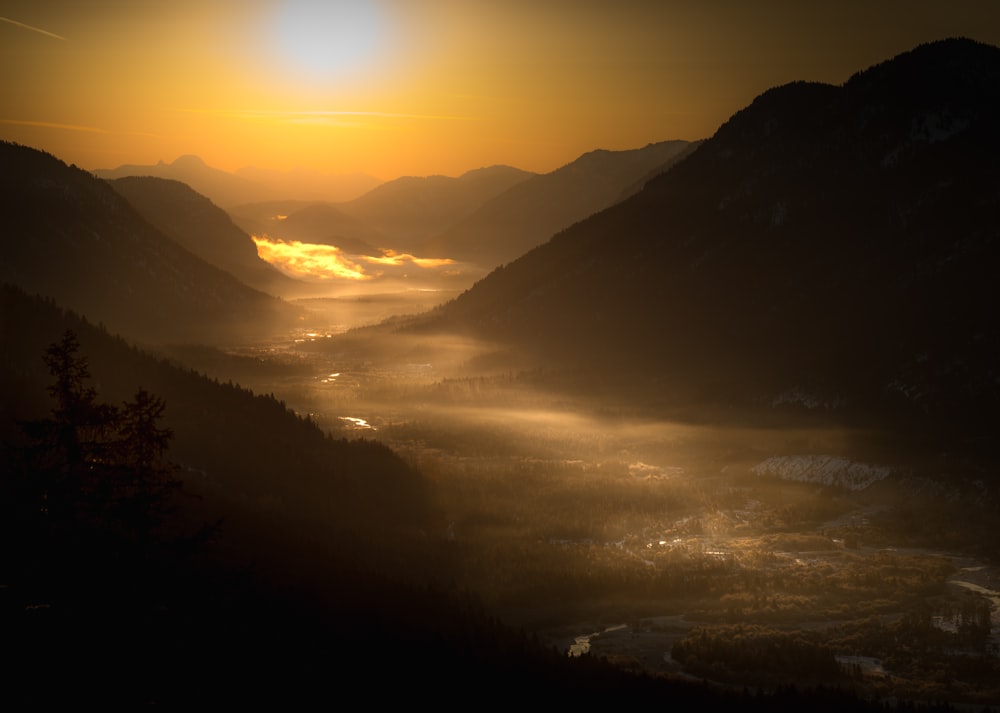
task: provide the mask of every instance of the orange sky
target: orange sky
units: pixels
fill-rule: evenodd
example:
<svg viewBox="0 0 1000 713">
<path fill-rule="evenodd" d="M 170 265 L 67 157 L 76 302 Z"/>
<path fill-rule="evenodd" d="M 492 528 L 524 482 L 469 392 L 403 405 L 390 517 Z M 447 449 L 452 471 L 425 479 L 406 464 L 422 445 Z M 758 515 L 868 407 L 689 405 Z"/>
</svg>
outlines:
<svg viewBox="0 0 1000 713">
<path fill-rule="evenodd" d="M 365 172 L 386 180 L 402 175 L 457 174 L 481 166 L 502 163 L 540 172 L 550 171 L 595 148 L 625 149 L 660 140 L 707 138 L 731 115 L 768 87 L 798 79 L 843 83 L 854 72 L 926 41 L 960 35 L 1000 45 L 1000 3 L 993 0 L 909 0 L 814 2 L 791 0 L 346 0 L 15 0 L 0 4 L 0 138 L 47 150 L 61 159 L 89 169 L 170 161 L 184 154 L 197 154 L 214 167 L 312 168 L 334 173 Z"/>
</svg>

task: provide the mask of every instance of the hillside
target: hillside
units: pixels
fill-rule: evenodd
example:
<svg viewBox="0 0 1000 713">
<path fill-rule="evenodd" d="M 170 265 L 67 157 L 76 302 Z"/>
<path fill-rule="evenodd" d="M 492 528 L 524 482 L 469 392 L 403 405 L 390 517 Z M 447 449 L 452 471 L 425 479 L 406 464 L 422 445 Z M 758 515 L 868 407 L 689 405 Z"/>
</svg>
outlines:
<svg viewBox="0 0 1000 713">
<path fill-rule="evenodd" d="M 381 184 L 382 180 L 363 173 L 338 174 L 326 173 L 318 170 L 294 169 L 284 171 L 254 167 L 246 167 L 236 170 L 233 175 L 267 187 L 275 199 L 287 199 L 292 198 L 310 201 L 330 201 L 339 202 L 351 200 L 360 196 Z"/>
<path fill-rule="evenodd" d="M 111 180 L 129 177 L 153 177 L 178 181 L 185 184 L 224 208 L 239 204 L 274 199 L 273 193 L 262 183 L 209 166 L 199 156 L 188 155 L 179 157 L 170 163 L 161 161 L 153 165 L 140 165 L 126 164 L 115 168 L 99 169 L 92 172 L 97 177 Z"/>
<path fill-rule="evenodd" d="M 233 276 L 199 258 L 153 226 L 106 182 L 32 148 L 6 143 L 0 146 L 0 204 L 4 212 L 0 280 L 15 284 L 32 293 L 42 294 L 132 338 L 153 341 L 229 340 L 274 332 L 296 316 L 298 311 L 282 301 L 247 286 Z"/>
<path fill-rule="evenodd" d="M 208 199 L 181 182 L 151 177 L 130 177 L 110 180 L 112 187 L 127 200 L 147 221 L 188 250 L 207 262 L 228 272 L 249 286 L 269 294 L 286 294 L 296 285 L 294 281 L 259 258 L 256 247 L 248 234 L 239 229 L 228 215 Z"/>
<path fill-rule="evenodd" d="M 284 171 L 247 167 L 231 172 L 209 166 L 198 156 L 184 155 L 169 163 L 163 161 L 147 165 L 127 164 L 112 168 L 97 169 L 93 172 L 96 176 L 111 180 L 130 177 L 154 177 L 183 182 L 227 211 L 235 206 L 250 203 L 295 199 L 310 201 L 337 201 L 350 200 L 379 185 L 382 181 L 366 174 L 331 174 L 313 170 L 296 170 Z"/>
<path fill-rule="evenodd" d="M 561 230 L 637 192 L 646 180 L 666 170 L 696 145 L 685 141 L 665 141 L 634 150 L 618 151 L 597 150 L 587 153 L 563 167 L 520 183 L 482 205 L 471 215 L 428 241 L 425 251 L 474 262 L 488 269 L 515 259 Z"/>
<path fill-rule="evenodd" d="M 232 383 L 219 383 L 168 361 L 151 356 L 43 298 L 29 296 L 19 289 L 5 284 L 0 292 L 0 341 L 4 346 L 4 358 L 0 366 L 0 390 L 4 395 L 0 431 L 6 444 L 16 437 L 18 421 L 42 416 L 50 406 L 47 387 L 51 380 L 41 355 L 69 329 L 77 335 L 94 383 L 98 385 L 101 399 L 113 404 L 127 400 L 140 387 L 166 400 L 165 424 L 174 434 L 171 452 L 191 488 L 211 495 L 220 503 L 259 502 L 272 518 L 295 513 L 302 528 L 335 521 L 337 528 L 357 528 L 361 522 L 352 517 L 365 508 L 361 501 L 374 497 L 372 505 L 388 519 L 379 527 L 390 528 L 427 514 L 420 502 L 418 476 L 387 448 L 373 443 L 332 440 L 306 419 L 297 416 L 272 396 L 255 394 Z M 381 517 L 371 510 L 366 517 L 371 525 Z M 396 485 L 376 494 L 393 481 Z"/>
<path fill-rule="evenodd" d="M 513 186 L 530 178 L 534 174 L 508 166 L 492 166 L 466 172 L 459 177 L 437 176 L 418 177 L 406 176 L 380 185 L 359 198 L 336 205 L 338 209 L 387 237 L 389 244 L 379 246 L 430 257 L 435 257 L 422 251 L 423 243 L 427 238 L 444 230 L 469 215 L 485 202 Z"/>
<path fill-rule="evenodd" d="M 334 245 L 348 252 L 376 255 L 380 246 L 388 245 L 388 238 L 361 221 L 351 216 L 335 205 L 328 203 L 277 203 L 250 204 L 232 209 L 235 222 L 249 232 L 256 235 L 264 234 L 285 240 L 295 240 L 303 242 Z"/>
<path fill-rule="evenodd" d="M 1000 177 L 1000 148 L 996 128 L 1000 103 L 1000 49 L 958 38 L 925 45 L 858 74 L 841 86 L 797 82 L 765 92 L 674 168 L 648 183 L 641 193 L 578 224 L 486 278 L 435 314 L 425 329 L 462 330 L 517 346 L 547 369 L 576 369 L 581 386 L 650 407 L 692 413 L 819 414 L 852 422 L 916 426 L 965 449 L 987 451 L 1000 399 L 995 367 L 1000 354 L 996 312 Z"/>
</svg>

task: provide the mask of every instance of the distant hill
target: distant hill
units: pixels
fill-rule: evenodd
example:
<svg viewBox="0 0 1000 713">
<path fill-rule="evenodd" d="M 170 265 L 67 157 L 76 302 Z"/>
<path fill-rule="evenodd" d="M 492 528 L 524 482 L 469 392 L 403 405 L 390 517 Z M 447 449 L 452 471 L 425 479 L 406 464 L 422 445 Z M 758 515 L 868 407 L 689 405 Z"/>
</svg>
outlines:
<svg viewBox="0 0 1000 713">
<path fill-rule="evenodd" d="M 0 280 L 48 297 L 134 339 L 157 341 L 174 340 L 191 341 L 231 339 L 250 334 L 268 334 L 297 315 L 299 311 L 278 299 L 249 287 L 230 274 L 204 261 L 147 222 L 133 206 L 104 181 L 40 151 L 10 143 L 0 144 L 0 204 L 4 214 L 0 269 Z"/>
<path fill-rule="evenodd" d="M 283 171 L 246 167 L 237 170 L 234 175 L 267 188 L 274 198 L 294 198 L 308 201 L 337 202 L 352 200 L 366 193 L 381 184 L 382 180 L 364 173 L 336 174 L 304 169 Z"/>
<path fill-rule="evenodd" d="M 209 166 L 199 157 L 185 154 L 171 163 L 159 162 L 153 165 L 135 165 L 127 164 L 111 169 L 99 169 L 92 171 L 95 176 L 106 179 L 114 179 L 137 176 L 148 176 L 180 181 L 224 208 L 243 203 L 262 201 L 276 198 L 264 184 Z"/>
<path fill-rule="evenodd" d="M 489 276 L 435 313 L 425 329 L 465 330 L 517 346 L 549 369 L 577 368 L 581 387 L 629 398 L 645 407 L 701 414 L 821 413 L 853 423 L 912 427 L 964 449 L 990 450 L 1000 414 L 1000 280 L 1000 133 L 1000 49 L 962 38 L 924 45 L 855 75 L 842 86 L 797 82 L 766 91 L 672 169 L 649 182 L 640 193 L 576 225 Z"/>
<path fill-rule="evenodd" d="M 482 205 L 471 215 L 428 241 L 425 252 L 473 261 L 487 269 L 512 260 L 545 241 L 557 232 L 637 192 L 646 180 L 666 170 L 696 145 L 685 141 L 665 141 L 634 150 L 618 151 L 597 150 L 585 154 L 569 164 L 547 174 L 537 176 L 516 185 Z"/>
<path fill-rule="evenodd" d="M 198 156 L 184 155 L 169 163 L 163 161 L 149 165 L 126 164 L 115 168 L 96 169 L 93 175 L 108 179 L 149 176 L 181 181 L 226 210 L 238 205 L 268 201 L 294 199 L 310 201 L 343 201 L 355 198 L 380 184 L 381 180 L 365 174 L 334 174 L 307 170 L 281 171 L 247 167 L 232 173 L 209 166 Z"/>
<path fill-rule="evenodd" d="M 378 444 L 331 439 L 312 422 L 298 416 L 271 396 L 254 394 L 231 383 L 223 384 L 144 352 L 51 302 L 9 285 L 0 285 L 0 341 L 4 346 L 4 357 L 0 364 L 0 392 L 5 396 L 0 411 L 0 443 L 16 442 L 17 421 L 44 416 L 51 406 L 47 388 L 52 379 L 42 359 L 46 348 L 69 330 L 76 334 L 102 401 L 118 405 L 142 388 L 164 399 L 167 406 L 163 422 L 173 433 L 170 458 L 181 466 L 181 475 L 195 491 L 217 498 L 216 506 L 249 502 L 270 503 L 268 517 L 283 517 L 291 511 L 308 518 L 298 524 L 315 526 L 336 513 L 337 528 L 352 529 L 365 525 L 353 516 L 359 508 L 371 506 L 367 517 L 387 517 L 381 528 L 391 528 L 394 520 L 426 517 L 426 504 L 420 501 L 420 477 L 387 447 Z M 351 506 L 345 501 L 359 497 Z"/>
<path fill-rule="evenodd" d="M 645 181 L 667 169 L 697 144 L 684 141 L 667 141 L 628 151 L 594 151 L 549 174 L 537 175 L 502 165 L 470 171 L 457 178 L 439 176 L 399 178 L 381 185 L 357 199 L 343 203 L 271 202 L 237 206 L 231 209 L 234 220 L 246 230 L 304 242 L 332 244 L 354 253 L 377 254 L 379 247 L 426 257 L 445 257 L 469 262 L 486 269 L 517 257 L 568 226 L 640 190 Z"/>
<path fill-rule="evenodd" d="M 305 242 L 334 245 L 348 252 L 376 255 L 379 247 L 389 246 L 388 238 L 360 220 L 349 215 L 334 204 L 296 201 L 250 204 L 234 207 L 231 212 L 234 222 L 250 233 L 258 235 L 265 234 L 272 237 Z"/>
<path fill-rule="evenodd" d="M 151 177 L 128 177 L 110 181 L 113 188 L 127 200 L 150 223 L 200 258 L 232 274 L 247 285 L 270 294 L 286 294 L 294 288 L 296 282 L 259 258 L 256 247 L 248 234 L 238 228 L 226 212 L 216 206 L 208 199 L 181 182 Z"/>
<path fill-rule="evenodd" d="M 420 249 L 427 238 L 446 229 L 469 215 L 487 201 L 515 185 L 531 178 L 534 174 L 508 166 L 493 166 L 470 171 L 456 178 L 444 176 L 404 177 L 382 184 L 359 198 L 336 205 L 337 209 L 358 220 L 386 237 L 388 244 L 381 246 L 401 251 L 413 251 L 422 256 L 431 256 Z"/>
</svg>

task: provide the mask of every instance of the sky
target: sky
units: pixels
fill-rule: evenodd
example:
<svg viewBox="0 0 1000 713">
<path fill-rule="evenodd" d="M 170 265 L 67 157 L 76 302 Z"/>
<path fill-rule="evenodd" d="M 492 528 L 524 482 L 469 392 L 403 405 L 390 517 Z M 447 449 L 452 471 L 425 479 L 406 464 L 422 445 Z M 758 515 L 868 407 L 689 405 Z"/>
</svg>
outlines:
<svg viewBox="0 0 1000 713">
<path fill-rule="evenodd" d="M 403 175 L 457 175 L 477 167 L 505 164 L 536 172 L 550 172 L 592 149 L 631 149 L 662 140 L 709 138 L 726 119 L 768 88 L 800 79 L 841 84 L 854 73 L 928 41 L 960 35 L 1000 46 L 1000 0 L 840 0 L 833 2 L 793 0 L 326 0 L 0 0 L 0 138 L 38 148 L 88 170 L 171 160 L 194 153 L 216 168 L 311 169 L 333 174 L 364 172 L 385 181 Z"/>
</svg>

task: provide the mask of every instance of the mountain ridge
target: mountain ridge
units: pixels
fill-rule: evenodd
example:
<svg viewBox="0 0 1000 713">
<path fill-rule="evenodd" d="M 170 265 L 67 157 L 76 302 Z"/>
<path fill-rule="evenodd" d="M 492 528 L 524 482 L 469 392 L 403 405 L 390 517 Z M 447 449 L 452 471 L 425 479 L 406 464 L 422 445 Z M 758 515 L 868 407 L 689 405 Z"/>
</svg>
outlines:
<svg viewBox="0 0 1000 713">
<path fill-rule="evenodd" d="M 201 158 L 192 154 L 185 154 L 170 163 L 161 160 L 152 165 L 124 164 L 115 168 L 96 169 L 90 172 L 99 178 L 110 180 L 131 177 L 154 177 L 179 181 L 186 184 L 199 193 L 208 197 L 217 204 L 223 207 L 239 203 L 263 200 L 269 197 L 269 193 L 264 185 L 210 166 Z"/>
<path fill-rule="evenodd" d="M 336 204 L 337 209 L 356 219 L 360 220 L 377 232 L 386 236 L 393 244 L 384 247 L 407 251 L 419 251 L 427 237 L 445 229 L 472 212 L 484 202 L 534 175 L 530 172 L 506 165 L 496 165 L 470 170 L 457 177 L 439 175 L 425 176 L 406 176 L 384 183 L 352 201 Z"/>
<path fill-rule="evenodd" d="M 0 145 L 0 161 L 5 169 L 0 180 L 0 204 L 7 215 L 0 241 L 3 252 L 0 264 L 0 279 L 51 298 L 137 340 L 205 339 L 212 342 L 252 333 L 265 334 L 298 316 L 299 310 L 274 297 L 246 286 L 230 273 L 209 264 L 151 225 L 108 183 L 79 168 L 69 166 L 48 153 L 5 142 Z"/>
<path fill-rule="evenodd" d="M 669 171 L 649 181 L 642 192 L 566 230 L 480 282 L 435 313 L 426 328 L 457 329 L 515 344 L 536 354 L 540 364 L 588 364 L 602 374 L 628 372 L 628 392 L 650 403 L 694 403 L 699 400 L 757 408 L 794 389 L 821 395 L 820 401 L 849 404 L 854 417 L 905 418 L 947 428 L 955 438 L 972 423 L 978 435 L 988 431 L 1000 392 L 990 364 L 1000 353 L 992 307 L 1000 298 L 989 276 L 997 261 L 998 144 L 994 128 L 1000 97 L 991 79 L 1000 65 L 1000 50 L 959 38 L 919 47 L 912 54 L 857 75 L 840 87 L 797 81 L 763 93 Z M 932 85 L 921 81 L 920 66 L 949 67 L 961 76 Z M 919 130 L 926 117 L 944 117 L 962 129 L 945 134 Z M 905 83 L 898 75 L 879 91 L 877 78 L 904 67 Z M 957 102 L 954 87 L 966 87 Z"/>
<path fill-rule="evenodd" d="M 200 156 L 185 153 L 169 163 L 161 159 L 155 164 L 124 164 L 114 168 L 99 168 L 92 171 L 95 176 L 110 180 L 129 177 L 153 177 L 181 181 L 226 210 L 242 204 L 288 199 L 294 196 L 311 200 L 348 200 L 380 184 L 380 180 L 365 174 L 326 174 L 316 171 L 280 171 L 247 167 L 231 172 L 210 166 Z"/>
<path fill-rule="evenodd" d="M 256 247 L 249 235 L 238 228 L 228 214 L 208 199 L 180 181 L 153 177 L 132 176 L 116 179 L 108 179 L 114 189 L 133 205 L 147 221 L 202 259 L 232 274 L 247 285 L 269 294 L 287 294 L 294 286 L 296 282 L 259 258 Z"/>
<path fill-rule="evenodd" d="M 474 261 L 487 268 L 512 260 L 564 228 L 626 197 L 650 175 L 665 171 L 693 145 L 685 141 L 664 141 L 648 144 L 641 148 L 619 151 L 600 149 L 586 152 L 573 161 L 549 173 L 532 177 L 484 203 L 472 214 L 431 239 L 426 251 Z"/>
</svg>

